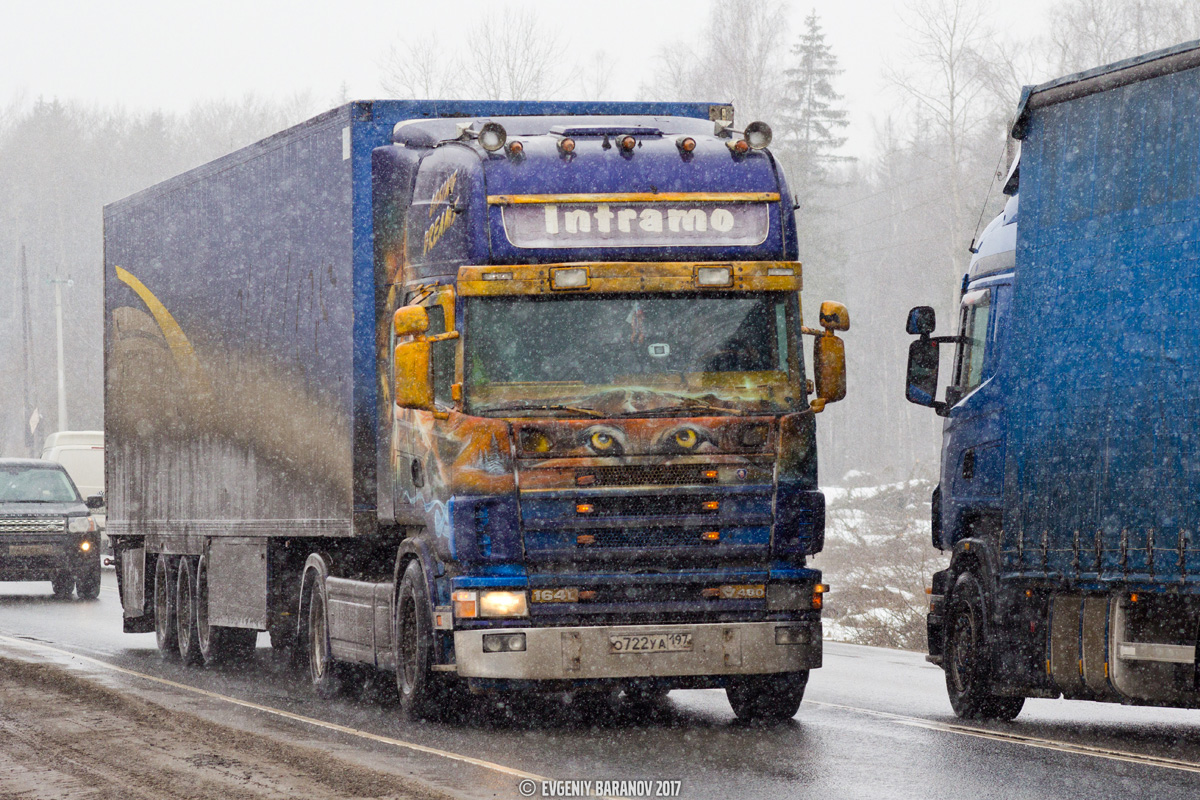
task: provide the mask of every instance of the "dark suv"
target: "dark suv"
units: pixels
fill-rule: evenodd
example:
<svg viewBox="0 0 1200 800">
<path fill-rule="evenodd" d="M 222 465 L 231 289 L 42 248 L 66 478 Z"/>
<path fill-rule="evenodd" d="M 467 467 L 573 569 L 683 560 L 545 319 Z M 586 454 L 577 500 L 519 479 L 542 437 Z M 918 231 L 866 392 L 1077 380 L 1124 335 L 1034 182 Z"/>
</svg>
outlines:
<svg viewBox="0 0 1200 800">
<path fill-rule="evenodd" d="M 57 463 L 28 459 L 0 459 L 0 581 L 50 580 L 56 597 L 67 598 L 76 587 L 80 599 L 97 599 L 100 590 L 101 568 L 100 535 L 88 509 L 104 504 L 101 496 L 90 497 L 85 503 L 67 472 Z"/>
</svg>

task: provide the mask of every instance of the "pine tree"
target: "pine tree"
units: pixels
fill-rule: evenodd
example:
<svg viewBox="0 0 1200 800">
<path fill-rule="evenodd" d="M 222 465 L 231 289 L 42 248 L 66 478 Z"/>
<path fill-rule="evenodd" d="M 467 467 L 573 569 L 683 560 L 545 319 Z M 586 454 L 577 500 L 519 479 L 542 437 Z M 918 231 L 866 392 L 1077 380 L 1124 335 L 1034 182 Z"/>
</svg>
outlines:
<svg viewBox="0 0 1200 800">
<path fill-rule="evenodd" d="M 795 67 L 785 71 L 786 81 L 782 107 L 784 128 L 780 151 L 790 174 L 792 187 L 801 217 L 815 208 L 822 189 L 829 188 L 831 164 L 853 160 L 837 153 L 847 140 L 841 132 L 848 126 L 847 111 L 838 104 L 843 97 L 833 89 L 833 81 L 842 71 L 838 66 L 838 60 L 827 43 L 817 15 L 814 9 L 805 20 L 806 29 L 791 52 L 797 63 Z"/>
</svg>

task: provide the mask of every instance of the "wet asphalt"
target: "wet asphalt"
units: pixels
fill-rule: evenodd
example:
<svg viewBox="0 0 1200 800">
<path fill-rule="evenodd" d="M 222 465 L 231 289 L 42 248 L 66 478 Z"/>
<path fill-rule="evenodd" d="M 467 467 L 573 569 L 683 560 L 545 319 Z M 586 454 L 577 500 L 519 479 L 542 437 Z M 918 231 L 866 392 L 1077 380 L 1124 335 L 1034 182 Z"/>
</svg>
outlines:
<svg viewBox="0 0 1200 800">
<path fill-rule="evenodd" d="M 310 725 L 305 743 L 342 751 L 362 749 L 364 758 L 402 759 L 405 772 L 457 795 L 472 798 L 521 798 L 519 772 L 565 781 L 678 781 L 678 797 L 729 800 L 736 798 L 1194 798 L 1200 795 L 1200 711 L 1125 707 L 1101 703 L 1031 700 L 1014 723 L 965 723 L 955 718 L 946 699 L 942 672 L 915 653 L 826 642 L 824 666 L 812 674 L 800 713 L 787 724 L 764 729 L 736 722 L 722 691 L 675 691 L 660 705 L 644 709 L 623 702 L 575 702 L 560 696 L 474 699 L 450 722 L 410 724 L 399 719 L 388 676 L 362 677 L 348 696 L 332 701 L 318 700 L 306 680 L 271 650 L 263 634 L 252 666 L 235 669 L 188 668 L 160 659 L 152 634 L 123 634 L 113 572 L 106 571 L 99 601 L 54 600 L 49 583 L 0 583 L 0 635 L 89 657 L 131 671 L 361 732 L 365 737 Z M 381 741 L 383 737 L 418 746 L 399 750 Z M 674 784 L 650 784 L 650 791 L 674 792 Z M 532 796 L 543 797 L 540 783 Z"/>
</svg>

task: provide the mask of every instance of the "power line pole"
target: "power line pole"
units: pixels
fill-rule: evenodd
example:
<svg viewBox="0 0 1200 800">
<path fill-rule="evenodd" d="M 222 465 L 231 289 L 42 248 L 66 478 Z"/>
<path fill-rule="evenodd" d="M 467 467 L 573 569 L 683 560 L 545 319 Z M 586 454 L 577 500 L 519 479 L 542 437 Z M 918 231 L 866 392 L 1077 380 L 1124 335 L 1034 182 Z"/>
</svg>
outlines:
<svg viewBox="0 0 1200 800">
<path fill-rule="evenodd" d="M 58 431 L 64 431 L 69 430 L 66 402 L 62 307 L 61 289 L 64 284 L 69 287 L 73 285 L 73 280 L 67 279 L 53 278 L 46 281 L 54 285 L 55 293 L 56 328 L 57 372 L 58 398 Z"/>
<path fill-rule="evenodd" d="M 35 435 L 37 424 L 35 418 L 38 413 L 34 400 L 32 353 L 32 326 L 25 245 L 21 244 L 19 251 L 19 266 L 21 281 L 22 303 L 22 331 L 24 362 L 24 413 L 22 421 L 25 432 L 25 441 L 27 453 L 31 456 L 35 455 Z"/>
</svg>

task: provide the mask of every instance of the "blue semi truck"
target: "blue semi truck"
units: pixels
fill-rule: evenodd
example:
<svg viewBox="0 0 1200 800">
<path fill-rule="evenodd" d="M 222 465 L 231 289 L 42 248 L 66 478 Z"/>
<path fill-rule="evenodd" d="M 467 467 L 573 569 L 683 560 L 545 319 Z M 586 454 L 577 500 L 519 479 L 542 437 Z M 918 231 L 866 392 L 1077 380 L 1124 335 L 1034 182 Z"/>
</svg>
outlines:
<svg viewBox="0 0 1200 800">
<path fill-rule="evenodd" d="M 1200 332 L 1194 310 L 1200 310 L 1200 130 L 1194 114 L 1200 103 L 1200 43 L 1195 42 L 1025 89 L 1012 132 L 1021 149 L 1005 183 L 1006 208 L 983 233 L 964 279 L 958 332 L 935 338 L 933 310 L 923 306 L 910 312 L 908 331 L 921 337 L 911 344 L 907 396 L 945 416 L 940 481 L 933 498 L 933 545 L 951 554 L 950 568 L 934 574 L 928 622 L 929 658 L 944 668 L 950 700 L 959 717 L 1013 719 L 1027 697 L 1053 697 L 1181 707 L 1200 705 L 1200 450 Z M 936 400 L 939 344 L 957 344 L 954 373 L 944 400 Z"/>
<path fill-rule="evenodd" d="M 106 417 L 109 530 L 118 563 L 126 631 L 155 631 L 163 656 L 199 664 L 248 654 L 259 631 L 306 663 L 318 693 L 334 694 L 369 666 L 394 673 L 405 714 L 436 715 L 456 692 L 522 689 L 624 692 L 645 701 L 676 687 L 723 687 L 740 718 L 789 719 L 799 706 L 809 670 L 821 664 L 821 575 L 806 562 L 823 544 L 824 501 L 816 483 L 815 413 L 844 394 L 844 306 L 824 303 L 817 328 L 802 327 L 793 203 L 763 123 L 733 129 L 731 106 L 690 103 L 375 102 L 351 103 L 105 208 Z M 804 334 L 815 336 L 811 379 L 800 347 Z"/>
</svg>

